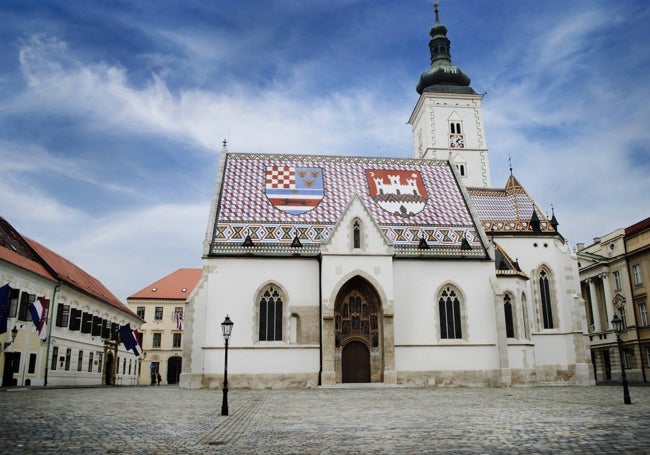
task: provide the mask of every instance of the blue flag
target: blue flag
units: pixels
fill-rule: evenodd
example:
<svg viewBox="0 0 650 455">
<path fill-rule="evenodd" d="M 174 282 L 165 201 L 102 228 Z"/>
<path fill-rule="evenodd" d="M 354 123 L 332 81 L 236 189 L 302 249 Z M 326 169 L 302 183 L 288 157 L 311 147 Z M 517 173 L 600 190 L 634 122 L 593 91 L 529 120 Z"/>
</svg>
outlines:
<svg viewBox="0 0 650 455">
<path fill-rule="evenodd" d="M 8 316 L 9 310 L 9 298 L 11 289 L 8 283 L 0 288 L 0 334 L 7 332 Z"/>
</svg>

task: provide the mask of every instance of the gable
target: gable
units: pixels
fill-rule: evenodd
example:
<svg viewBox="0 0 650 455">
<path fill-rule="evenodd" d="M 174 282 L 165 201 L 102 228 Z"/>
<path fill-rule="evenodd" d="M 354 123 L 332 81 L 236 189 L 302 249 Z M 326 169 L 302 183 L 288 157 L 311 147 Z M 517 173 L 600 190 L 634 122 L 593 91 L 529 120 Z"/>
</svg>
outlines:
<svg viewBox="0 0 650 455">
<path fill-rule="evenodd" d="M 464 256 L 484 256 L 484 249 L 467 205 L 454 174 L 446 161 L 325 156 L 228 154 L 225 160 L 210 251 L 210 255 L 251 253 L 274 254 L 293 254 L 298 251 L 290 246 L 297 236 L 301 242 L 300 254 L 318 254 L 321 242 L 327 241 L 351 200 L 357 194 L 375 223 L 388 241 L 398 249 L 416 249 L 422 236 L 432 247 L 431 254 L 453 255 L 460 252 L 461 243 L 465 238 L 473 248 L 473 252 L 462 251 Z M 252 242 L 243 246 L 248 236 Z"/>
</svg>

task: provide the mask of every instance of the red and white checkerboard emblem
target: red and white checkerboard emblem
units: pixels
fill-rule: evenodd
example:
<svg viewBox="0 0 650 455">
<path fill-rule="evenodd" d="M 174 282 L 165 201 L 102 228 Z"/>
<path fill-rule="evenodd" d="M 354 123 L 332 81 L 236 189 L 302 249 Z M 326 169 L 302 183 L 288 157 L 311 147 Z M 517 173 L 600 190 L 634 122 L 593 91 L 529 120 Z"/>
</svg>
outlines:
<svg viewBox="0 0 650 455">
<path fill-rule="evenodd" d="M 313 168 L 275 165 L 267 167 L 265 177 L 265 187 L 266 195 L 270 203 L 276 208 L 293 215 L 298 215 L 312 210 L 317 207 L 324 196 L 323 173 L 321 168 Z"/>
</svg>

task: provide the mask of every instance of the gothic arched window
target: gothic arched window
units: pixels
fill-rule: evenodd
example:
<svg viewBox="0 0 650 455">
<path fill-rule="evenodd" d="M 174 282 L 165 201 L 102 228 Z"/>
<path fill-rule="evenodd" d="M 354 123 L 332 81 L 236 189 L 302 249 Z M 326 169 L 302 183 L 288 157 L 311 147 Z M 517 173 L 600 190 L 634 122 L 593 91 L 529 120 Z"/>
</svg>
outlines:
<svg viewBox="0 0 650 455">
<path fill-rule="evenodd" d="M 274 285 L 270 285 L 263 289 L 258 300 L 259 320 L 259 341 L 280 341 L 283 339 L 282 332 L 283 323 L 283 298 L 279 289 Z"/>
<path fill-rule="evenodd" d="M 360 224 L 358 220 L 355 220 L 353 224 L 353 246 L 356 250 L 357 249 L 361 248 L 361 233 Z"/>
<path fill-rule="evenodd" d="M 540 299 L 543 322 L 543 328 L 547 329 L 554 328 L 553 309 L 551 294 L 551 288 L 549 280 L 549 273 L 545 270 L 541 270 L 539 277 Z"/>
<path fill-rule="evenodd" d="M 504 297 L 504 304 L 505 324 L 506 334 L 507 338 L 515 338 L 515 321 L 511 295 L 507 294 Z"/>
<path fill-rule="evenodd" d="M 445 286 L 441 292 L 438 303 L 439 307 L 440 327 L 440 337 L 444 339 L 462 339 L 461 302 L 457 292 L 450 286 Z"/>
</svg>

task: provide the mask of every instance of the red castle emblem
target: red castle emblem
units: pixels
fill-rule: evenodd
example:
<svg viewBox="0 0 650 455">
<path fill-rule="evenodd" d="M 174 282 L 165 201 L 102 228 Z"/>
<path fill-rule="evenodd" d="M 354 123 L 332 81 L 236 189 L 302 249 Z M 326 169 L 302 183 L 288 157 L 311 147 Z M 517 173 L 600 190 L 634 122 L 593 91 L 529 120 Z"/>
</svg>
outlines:
<svg viewBox="0 0 650 455">
<path fill-rule="evenodd" d="M 421 174 L 416 170 L 380 170 L 373 169 L 366 170 L 366 174 L 370 195 L 380 207 L 392 214 L 402 217 L 409 217 L 421 212 L 425 208 L 427 201 L 427 194 L 423 184 Z"/>
</svg>

